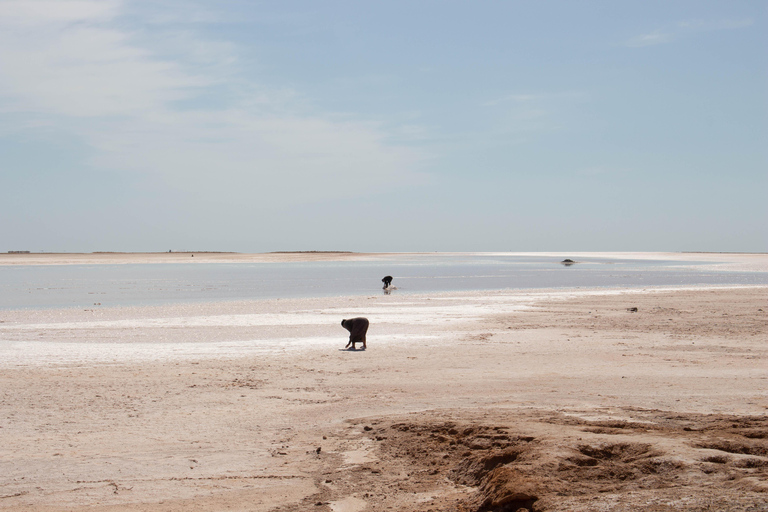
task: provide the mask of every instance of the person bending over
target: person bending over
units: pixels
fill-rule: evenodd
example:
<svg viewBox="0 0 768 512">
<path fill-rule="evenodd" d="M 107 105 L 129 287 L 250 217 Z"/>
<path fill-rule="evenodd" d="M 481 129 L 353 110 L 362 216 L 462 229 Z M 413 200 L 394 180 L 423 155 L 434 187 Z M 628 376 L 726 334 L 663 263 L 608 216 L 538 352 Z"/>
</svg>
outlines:
<svg viewBox="0 0 768 512">
<path fill-rule="evenodd" d="M 342 320 L 341 325 L 350 332 L 349 341 L 345 347 L 346 348 L 352 347 L 353 351 L 356 349 L 355 344 L 359 342 L 362 343 L 362 348 L 366 350 L 366 334 L 368 329 L 369 323 L 368 319 L 360 317 L 356 318 Z"/>
</svg>

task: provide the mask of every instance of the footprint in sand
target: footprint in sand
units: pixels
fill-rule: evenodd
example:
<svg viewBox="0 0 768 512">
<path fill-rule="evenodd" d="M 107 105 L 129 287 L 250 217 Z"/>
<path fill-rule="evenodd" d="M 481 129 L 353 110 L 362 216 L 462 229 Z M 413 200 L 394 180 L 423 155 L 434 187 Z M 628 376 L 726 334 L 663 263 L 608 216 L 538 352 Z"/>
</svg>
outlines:
<svg viewBox="0 0 768 512">
<path fill-rule="evenodd" d="M 352 465 L 363 464 L 378 461 L 379 459 L 373 453 L 374 446 L 372 442 L 367 439 L 360 444 L 358 444 L 357 449 L 343 452 L 344 461 L 345 465 Z"/>
</svg>

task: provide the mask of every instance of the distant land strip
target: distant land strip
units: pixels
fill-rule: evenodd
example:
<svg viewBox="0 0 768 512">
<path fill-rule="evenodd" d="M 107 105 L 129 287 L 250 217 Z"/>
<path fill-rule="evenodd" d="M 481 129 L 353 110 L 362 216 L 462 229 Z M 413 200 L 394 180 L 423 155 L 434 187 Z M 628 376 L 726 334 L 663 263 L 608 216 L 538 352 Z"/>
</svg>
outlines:
<svg viewBox="0 0 768 512">
<path fill-rule="evenodd" d="M 183 250 L 178 251 L 149 252 L 131 252 L 109 251 L 95 251 L 90 254 L 169 254 L 167 253 L 180 254 L 196 253 L 203 254 L 240 254 L 233 251 L 201 251 Z M 47 253 L 39 253 L 42 254 L 49 254 Z M 61 254 L 67 254 L 66 252 Z"/>
<path fill-rule="evenodd" d="M 764 252 L 747 252 L 725 251 L 716 252 L 710 251 L 681 251 L 681 254 L 721 254 L 752 255 L 767 255 L 768 253 Z"/>
<path fill-rule="evenodd" d="M 40 255 L 71 255 L 94 254 L 123 254 L 130 255 L 153 254 L 189 254 L 193 253 L 204 254 L 241 254 L 233 251 L 202 251 L 182 250 L 180 251 L 150 251 L 146 252 L 142 251 L 136 252 L 114 251 L 96 251 L 87 253 L 71 252 L 44 252 L 22 251 L 7 251 L 7 254 Z"/>
</svg>

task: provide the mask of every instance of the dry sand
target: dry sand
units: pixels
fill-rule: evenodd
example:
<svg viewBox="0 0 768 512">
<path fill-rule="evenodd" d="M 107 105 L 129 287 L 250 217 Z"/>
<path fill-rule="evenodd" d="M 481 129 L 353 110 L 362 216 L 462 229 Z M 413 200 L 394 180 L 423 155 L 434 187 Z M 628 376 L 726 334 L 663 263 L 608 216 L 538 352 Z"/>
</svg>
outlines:
<svg viewBox="0 0 768 512">
<path fill-rule="evenodd" d="M 346 298 L 286 300 L 140 308 L 0 312 L 0 510 L 29 511 L 362 511 L 586 510 L 768 510 L 768 287 L 734 287 L 679 290 L 541 291 L 450 294 L 429 297 L 385 295 Z M 363 314 L 372 320 L 367 351 L 343 351 L 347 335 L 339 320 Z"/>
</svg>

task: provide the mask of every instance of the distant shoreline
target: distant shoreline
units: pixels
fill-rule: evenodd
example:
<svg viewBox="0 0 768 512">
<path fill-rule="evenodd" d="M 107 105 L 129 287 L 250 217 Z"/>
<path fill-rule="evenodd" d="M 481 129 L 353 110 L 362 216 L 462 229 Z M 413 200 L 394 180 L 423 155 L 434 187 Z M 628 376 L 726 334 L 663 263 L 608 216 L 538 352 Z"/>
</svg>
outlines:
<svg viewBox="0 0 768 512">
<path fill-rule="evenodd" d="M 195 253 L 222 254 L 238 254 L 237 252 L 231 251 L 201 251 L 183 250 L 185 251 L 141 252 L 132 252 L 110 251 L 95 251 L 91 253 L 72 253 L 75 254 L 188 254 Z M 31 253 L 34 254 L 70 254 L 68 253 Z"/>
<path fill-rule="evenodd" d="M 0 253 L 0 266 L 36 265 L 160 264 L 167 263 L 186 264 L 209 263 L 280 263 L 303 262 L 384 261 L 396 259 L 406 256 L 412 258 L 459 255 L 476 256 L 480 255 L 504 257 L 531 257 L 552 258 L 558 261 L 568 258 L 577 262 L 581 259 L 653 260 L 681 262 L 688 261 L 715 266 L 719 270 L 754 272 L 768 272 L 768 253 L 680 252 L 465 252 L 364 253 L 345 251 L 286 251 L 263 253 L 244 253 L 211 251 L 153 252 L 31 253 L 17 251 L 12 253 Z"/>
<path fill-rule="evenodd" d="M 123 264 L 202 263 L 264 263 L 327 261 L 340 261 L 375 258 L 380 255 L 356 253 L 345 251 L 306 251 L 259 253 L 253 254 L 218 251 L 184 251 L 162 252 L 111 252 L 103 251 L 87 253 L 38 253 L 22 251 L 13 251 L 0 254 L 0 266 L 21 265 L 78 265 Z"/>
<path fill-rule="evenodd" d="M 384 253 L 376 252 L 371 253 L 351 251 L 335 250 L 329 251 L 321 250 L 269 251 L 261 253 L 246 253 L 235 251 L 188 250 L 166 251 L 102 251 L 80 252 L 56 252 L 10 251 L 0 252 L 0 256 L 7 255 L 31 255 L 35 256 L 48 255 L 62 255 L 66 256 L 83 255 L 154 255 L 177 254 L 225 254 L 248 255 L 295 254 L 392 254 L 476 254 L 543 255 L 559 254 L 566 255 L 571 254 L 590 255 L 633 255 L 638 254 L 655 255 L 662 254 L 667 255 L 671 254 L 732 255 L 745 255 L 768 256 L 768 252 L 720 251 L 586 251 L 501 251 L 446 251 L 388 252 Z"/>
</svg>

